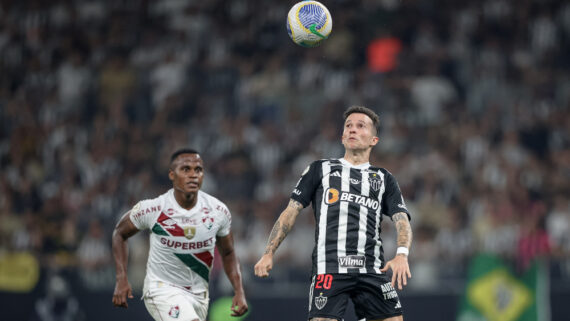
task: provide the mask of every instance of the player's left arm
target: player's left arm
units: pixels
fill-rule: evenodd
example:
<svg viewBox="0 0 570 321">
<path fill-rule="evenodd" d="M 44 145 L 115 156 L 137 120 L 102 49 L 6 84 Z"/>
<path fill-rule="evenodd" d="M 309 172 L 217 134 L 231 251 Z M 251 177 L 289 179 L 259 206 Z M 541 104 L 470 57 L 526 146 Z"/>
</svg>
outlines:
<svg viewBox="0 0 570 321">
<path fill-rule="evenodd" d="M 392 276 L 392 286 L 395 286 L 396 281 L 398 284 L 398 289 L 402 290 L 403 286 L 407 285 L 407 278 L 411 278 L 411 274 L 408 262 L 408 254 L 412 241 L 412 229 L 407 214 L 403 212 L 398 212 L 392 216 L 392 219 L 395 224 L 397 232 L 397 244 L 398 250 L 396 255 L 392 260 L 388 261 L 381 271 L 384 272 L 391 268 L 393 273 Z"/>
<path fill-rule="evenodd" d="M 240 316 L 245 314 L 248 310 L 248 308 L 242 282 L 242 278 L 239 261 L 234 250 L 234 243 L 231 231 L 228 235 L 222 237 L 218 236 L 216 241 L 217 247 L 222 259 L 224 270 L 234 289 L 234 296 L 232 302 L 232 316 Z"/>
</svg>

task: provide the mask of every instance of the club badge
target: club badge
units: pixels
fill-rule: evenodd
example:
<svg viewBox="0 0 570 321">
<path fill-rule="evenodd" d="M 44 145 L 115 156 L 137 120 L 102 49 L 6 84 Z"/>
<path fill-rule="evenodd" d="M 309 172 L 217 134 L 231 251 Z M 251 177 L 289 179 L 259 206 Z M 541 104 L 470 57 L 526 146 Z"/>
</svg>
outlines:
<svg viewBox="0 0 570 321">
<path fill-rule="evenodd" d="M 172 306 L 169 311 L 169 313 L 168 313 L 171 318 L 178 318 L 180 312 L 179 307 L 177 304 L 176 306 Z"/>
<path fill-rule="evenodd" d="M 369 177 L 369 181 L 371 188 L 375 191 L 379 191 L 383 182 L 381 177 L 380 177 L 375 173 Z"/>
<path fill-rule="evenodd" d="M 315 298 L 315 306 L 320 310 L 326 305 L 328 298 L 322 295 L 323 293 L 321 292 L 319 296 Z"/>
<path fill-rule="evenodd" d="M 202 222 L 207 229 L 210 230 L 212 227 L 214 222 L 214 218 L 211 216 L 203 216 L 202 218 Z"/>
</svg>

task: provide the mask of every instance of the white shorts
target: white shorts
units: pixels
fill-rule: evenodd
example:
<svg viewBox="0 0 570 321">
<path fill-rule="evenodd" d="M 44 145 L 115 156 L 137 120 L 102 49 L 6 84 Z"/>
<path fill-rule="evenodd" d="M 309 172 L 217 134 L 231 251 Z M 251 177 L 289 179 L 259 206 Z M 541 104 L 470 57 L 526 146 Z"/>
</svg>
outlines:
<svg viewBox="0 0 570 321">
<path fill-rule="evenodd" d="M 209 302 L 208 293 L 195 294 L 179 287 L 173 286 L 161 282 L 160 286 L 149 288 L 143 298 L 148 311 L 155 321 L 191 321 L 195 320 L 206 321 Z"/>
</svg>

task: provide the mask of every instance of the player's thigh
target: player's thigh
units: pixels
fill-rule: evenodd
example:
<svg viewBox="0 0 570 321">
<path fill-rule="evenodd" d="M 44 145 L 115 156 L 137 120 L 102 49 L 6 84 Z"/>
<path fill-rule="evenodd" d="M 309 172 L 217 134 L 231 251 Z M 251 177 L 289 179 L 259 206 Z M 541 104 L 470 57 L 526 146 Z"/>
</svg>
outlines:
<svg viewBox="0 0 570 321">
<path fill-rule="evenodd" d="M 396 290 L 392 287 L 390 278 L 385 275 L 380 275 L 366 274 L 360 276 L 353 296 L 351 297 L 355 307 L 356 314 L 359 319 L 366 318 L 367 321 L 386 320 L 401 320 L 402 310 L 401 304 Z"/>
<path fill-rule="evenodd" d="M 166 292 L 164 291 L 152 293 L 144 297 L 145 305 L 149 313 L 155 321 L 162 321 L 171 319 L 175 319 L 178 321 L 205 321 L 206 319 L 208 306 L 207 299 L 202 300 L 189 293 L 176 289 L 172 291 Z"/>
<path fill-rule="evenodd" d="M 313 276 L 309 296 L 309 320 L 318 321 L 330 320 L 335 321 L 342 320 L 350 297 L 350 292 L 355 284 L 354 278 L 350 276 L 341 274 L 321 274 Z"/>
</svg>

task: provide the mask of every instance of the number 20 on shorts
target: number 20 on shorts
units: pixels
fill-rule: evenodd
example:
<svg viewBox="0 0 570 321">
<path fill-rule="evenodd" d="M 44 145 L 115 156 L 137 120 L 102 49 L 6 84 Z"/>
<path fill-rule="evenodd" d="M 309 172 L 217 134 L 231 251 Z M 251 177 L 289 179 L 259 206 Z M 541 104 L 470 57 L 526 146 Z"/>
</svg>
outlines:
<svg viewBox="0 0 570 321">
<path fill-rule="evenodd" d="M 327 289 L 327 290 L 331 288 L 333 277 L 331 274 L 321 274 L 317 275 L 317 281 L 316 279 L 315 289 L 320 289 L 322 288 Z"/>
</svg>

